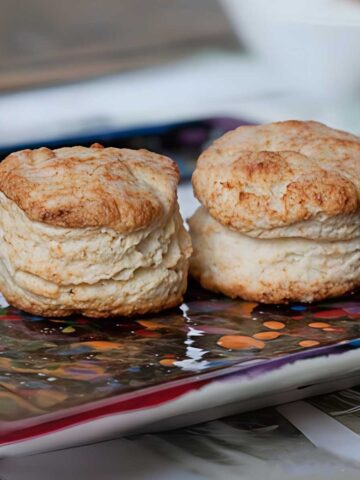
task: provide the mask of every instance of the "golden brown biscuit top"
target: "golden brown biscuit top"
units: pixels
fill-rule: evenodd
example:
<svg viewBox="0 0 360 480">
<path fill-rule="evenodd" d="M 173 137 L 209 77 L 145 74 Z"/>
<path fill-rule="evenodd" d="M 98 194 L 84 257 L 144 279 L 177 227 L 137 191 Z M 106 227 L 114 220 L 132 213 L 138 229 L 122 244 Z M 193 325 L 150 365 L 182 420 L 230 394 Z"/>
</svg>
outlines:
<svg viewBox="0 0 360 480">
<path fill-rule="evenodd" d="M 54 150 L 46 148 L 19 151 L 11 154 L 0 164 L 0 190 L 20 207 L 30 219 L 52 225 L 72 228 L 95 227 L 109 227 L 123 233 L 134 231 L 148 226 L 171 211 L 176 200 L 176 188 L 179 178 L 178 168 L 174 162 L 168 158 L 145 150 L 137 150 L 110 148 L 105 148 L 97 143 L 88 148 L 79 146 Z"/>
<path fill-rule="evenodd" d="M 353 213 L 359 210 L 360 186 L 360 138 L 315 122 L 287 121 L 260 126 L 244 126 L 228 133 L 216 141 L 199 157 L 193 177 L 193 183 L 195 194 L 213 217 L 223 224 L 238 231 L 247 232 L 256 229 L 267 230 L 322 216 L 333 216 Z"/>
</svg>

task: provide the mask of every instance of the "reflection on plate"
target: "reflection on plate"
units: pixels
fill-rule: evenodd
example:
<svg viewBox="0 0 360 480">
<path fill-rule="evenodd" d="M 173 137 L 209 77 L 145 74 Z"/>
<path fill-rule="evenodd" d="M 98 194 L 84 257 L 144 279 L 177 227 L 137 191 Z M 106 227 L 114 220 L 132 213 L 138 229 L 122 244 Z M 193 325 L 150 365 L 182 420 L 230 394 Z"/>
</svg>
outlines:
<svg viewBox="0 0 360 480">
<path fill-rule="evenodd" d="M 335 348 L 347 349 L 357 345 L 353 340 L 360 337 L 360 298 L 355 294 L 346 298 L 331 300 L 310 306 L 301 304 L 267 306 L 260 304 L 237 301 L 213 295 L 192 285 L 185 303 L 179 309 L 152 316 L 130 319 L 119 318 L 100 320 L 78 317 L 63 319 L 47 319 L 28 315 L 9 307 L 0 309 L 0 414 L 1 426 L 0 441 L 4 443 L 21 437 L 22 427 L 39 425 L 55 419 L 63 419 L 79 411 L 88 411 L 102 399 L 121 400 L 126 392 L 138 392 L 136 407 L 149 406 L 149 402 L 141 404 L 142 393 L 149 387 L 191 378 L 201 386 L 206 373 L 224 371 L 229 367 L 247 371 L 254 367 L 276 368 L 295 359 L 322 355 Z M 151 400 L 151 405 L 170 399 L 160 395 Z M 184 393 L 181 389 L 171 394 L 171 399 Z M 206 375 L 206 382 L 210 382 L 212 376 Z"/>
</svg>

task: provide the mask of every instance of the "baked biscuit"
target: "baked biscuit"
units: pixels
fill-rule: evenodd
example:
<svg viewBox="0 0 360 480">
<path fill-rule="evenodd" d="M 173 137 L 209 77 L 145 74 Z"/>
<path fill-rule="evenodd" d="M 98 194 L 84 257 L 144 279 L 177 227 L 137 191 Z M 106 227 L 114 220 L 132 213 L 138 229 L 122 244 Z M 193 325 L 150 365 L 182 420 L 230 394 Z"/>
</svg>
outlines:
<svg viewBox="0 0 360 480">
<path fill-rule="evenodd" d="M 0 165 L 0 289 L 10 304 L 31 313 L 46 316 L 66 316 L 77 312 L 92 317 L 141 314 L 172 307 L 180 303 L 187 284 L 188 260 L 191 253 L 191 243 L 179 213 L 176 192 L 179 174 L 175 163 L 166 157 L 143 150 L 108 148 L 95 144 L 90 148 L 76 147 L 53 150 L 42 148 L 35 150 L 25 150 L 11 154 Z"/>
<path fill-rule="evenodd" d="M 200 156 L 193 177 L 194 193 L 203 205 L 190 220 L 190 230 L 193 242 L 194 252 L 190 267 L 192 275 L 206 288 L 249 300 L 270 303 L 297 301 L 309 302 L 331 296 L 343 294 L 360 285 L 360 138 L 315 122 L 286 121 L 257 127 L 251 126 L 241 127 L 222 136 Z"/>
</svg>

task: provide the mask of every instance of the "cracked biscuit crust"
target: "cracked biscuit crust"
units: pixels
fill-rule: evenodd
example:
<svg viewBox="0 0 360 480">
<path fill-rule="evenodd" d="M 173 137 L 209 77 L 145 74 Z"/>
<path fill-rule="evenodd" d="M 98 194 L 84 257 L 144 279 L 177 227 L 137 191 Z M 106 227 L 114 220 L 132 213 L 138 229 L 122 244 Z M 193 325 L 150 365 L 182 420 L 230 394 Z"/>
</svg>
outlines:
<svg viewBox="0 0 360 480">
<path fill-rule="evenodd" d="M 216 141 L 199 157 L 193 177 L 193 184 L 195 195 L 217 221 L 234 230 L 254 236 L 271 236 L 266 233 L 274 229 L 296 224 L 306 221 L 320 218 L 324 220 L 341 215 L 353 215 L 359 213 L 360 187 L 360 138 L 315 122 L 288 121 L 259 126 L 244 126 L 228 133 Z"/>
<path fill-rule="evenodd" d="M 90 149 L 81 146 L 51 150 L 45 147 L 34 150 L 24 150 L 10 154 L 0 165 L 0 190 L 20 207 L 31 220 L 66 228 L 109 227 L 120 233 L 127 233 L 147 227 L 169 213 L 174 207 L 176 200 L 176 188 L 179 178 L 179 174 L 176 164 L 168 158 L 145 150 L 135 150 L 111 148 L 105 148 L 95 143 Z"/>
</svg>

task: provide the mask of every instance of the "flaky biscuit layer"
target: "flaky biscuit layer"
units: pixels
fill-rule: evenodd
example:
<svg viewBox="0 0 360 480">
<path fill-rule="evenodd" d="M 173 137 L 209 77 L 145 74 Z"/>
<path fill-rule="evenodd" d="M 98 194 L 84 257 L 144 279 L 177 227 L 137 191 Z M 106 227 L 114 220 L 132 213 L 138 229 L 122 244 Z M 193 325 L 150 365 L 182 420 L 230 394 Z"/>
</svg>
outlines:
<svg viewBox="0 0 360 480">
<path fill-rule="evenodd" d="M 343 294 L 360 285 L 360 237 L 344 240 L 330 241 L 299 238 L 278 238 L 264 239 L 254 238 L 229 229 L 214 219 L 204 207 L 200 207 L 189 222 L 194 251 L 190 265 L 191 274 L 199 281 L 204 288 L 223 293 L 231 297 L 240 297 L 250 301 L 269 303 L 282 303 L 292 301 L 309 302 Z"/>
<path fill-rule="evenodd" d="M 139 314 L 171 307 L 180 303 L 187 284 L 188 261 L 191 251 L 189 235 L 185 230 L 177 205 L 162 220 L 147 228 L 130 233 L 121 233 L 109 227 L 67 228 L 50 225 L 32 220 L 11 200 L 0 192 L 0 289 L 10 303 L 31 313 L 47 316 L 65 316 L 74 313 L 82 313 L 89 316 L 98 317 Z"/>
</svg>

